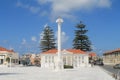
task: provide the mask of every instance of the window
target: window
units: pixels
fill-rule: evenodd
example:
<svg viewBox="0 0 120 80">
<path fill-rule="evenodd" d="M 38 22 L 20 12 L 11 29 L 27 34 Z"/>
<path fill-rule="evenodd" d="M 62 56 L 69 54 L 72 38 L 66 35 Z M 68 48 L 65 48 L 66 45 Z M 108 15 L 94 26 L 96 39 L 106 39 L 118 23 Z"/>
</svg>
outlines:
<svg viewBox="0 0 120 80">
<path fill-rule="evenodd" d="M 84 56 L 82 56 L 82 63 L 84 63 Z"/>
<path fill-rule="evenodd" d="M 75 57 L 74 55 L 74 61 L 76 64 L 77 59 L 76 55 Z"/>
<path fill-rule="evenodd" d="M 67 56 L 63 57 L 63 60 L 65 66 L 66 64 L 66 57 Z"/>
<path fill-rule="evenodd" d="M 79 55 L 79 65 L 81 61 L 81 57 Z"/>
<path fill-rule="evenodd" d="M 47 63 L 47 56 L 45 56 L 45 63 Z"/>
<path fill-rule="evenodd" d="M 84 60 L 84 56 L 82 56 L 82 60 Z"/>
<path fill-rule="evenodd" d="M 54 63 L 54 56 L 52 56 L 52 63 Z"/>
<path fill-rule="evenodd" d="M 77 59 L 77 56 L 74 56 L 74 59 Z"/>
<path fill-rule="evenodd" d="M 51 56 L 48 56 L 48 62 L 51 63 Z"/>
</svg>

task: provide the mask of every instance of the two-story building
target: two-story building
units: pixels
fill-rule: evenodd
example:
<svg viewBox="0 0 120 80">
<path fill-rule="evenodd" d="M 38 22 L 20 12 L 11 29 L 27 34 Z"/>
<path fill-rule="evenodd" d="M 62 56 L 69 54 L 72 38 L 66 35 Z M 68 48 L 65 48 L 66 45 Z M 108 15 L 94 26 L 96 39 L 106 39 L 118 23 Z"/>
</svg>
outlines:
<svg viewBox="0 0 120 80">
<path fill-rule="evenodd" d="M 108 51 L 103 54 L 103 60 L 104 64 L 112 65 L 120 63 L 120 49 L 115 49 L 117 50 Z"/>
<path fill-rule="evenodd" d="M 88 57 L 89 59 L 89 55 L 85 52 L 78 49 L 69 49 L 65 50 L 62 50 L 61 53 L 63 63 L 63 67 L 64 65 L 73 66 L 73 68 L 79 68 L 83 66 L 88 66 L 89 62 Z M 56 67 L 58 55 L 57 57 L 57 51 L 58 53 L 57 49 L 52 49 L 50 50 L 49 50 L 40 54 L 41 56 L 41 67 L 44 68 L 48 68 L 55 69 Z"/>
</svg>

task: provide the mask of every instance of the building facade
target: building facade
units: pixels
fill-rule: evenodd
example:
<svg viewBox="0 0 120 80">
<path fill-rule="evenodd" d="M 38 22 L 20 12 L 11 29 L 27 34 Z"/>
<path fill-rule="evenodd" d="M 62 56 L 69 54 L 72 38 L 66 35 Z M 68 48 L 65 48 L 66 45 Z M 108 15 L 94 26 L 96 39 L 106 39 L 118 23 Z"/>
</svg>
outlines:
<svg viewBox="0 0 120 80">
<path fill-rule="evenodd" d="M 40 65 L 40 55 L 32 53 L 27 53 L 23 55 L 22 56 L 20 59 L 20 63 L 24 65 Z"/>
<path fill-rule="evenodd" d="M 0 48 L 0 65 L 8 65 L 6 64 L 10 63 L 10 60 L 12 64 L 18 64 L 18 60 L 19 58 L 18 53 L 14 52 L 13 50 L 9 50 L 5 48 L 1 47 Z"/>
<path fill-rule="evenodd" d="M 94 62 L 98 60 L 98 57 L 96 53 L 92 52 L 90 52 L 89 55 L 89 63 L 90 63 Z"/>
<path fill-rule="evenodd" d="M 75 49 L 69 49 L 65 50 L 62 50 L 61 52 L 62 58 L 61 58 L 63 62 L 63 67 L 64 65 L 73 66 L 73 68 L 79 68 L 83 66 L 88 66 L 89 60 L 88 61 L 89 55 L 83 51 Z M 56 68 L 58 56 L 57 55 L 57 50 L 55 49 L 51 49 L 53 50 L 49 50 L 40 54 L 41 56 L 41 67 L 44 68 L 48 68 L 55 69 Z"/>
<path fill-rule="evenodd" d="M 119 64 L 120 62 L 120 49 L 116 49 L 116 50 L 105 52 L 103 55 L 103 60 L 104 64 L 112 65 L 117 64 Z"/>
</svg>

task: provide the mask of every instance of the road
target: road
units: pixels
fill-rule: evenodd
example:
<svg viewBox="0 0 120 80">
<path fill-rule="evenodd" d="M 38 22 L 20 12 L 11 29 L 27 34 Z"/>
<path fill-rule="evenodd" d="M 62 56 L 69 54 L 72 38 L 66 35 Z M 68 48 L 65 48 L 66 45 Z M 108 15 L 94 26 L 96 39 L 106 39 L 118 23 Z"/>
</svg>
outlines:
<svg viewBox="0 0 120 80">
<path fill-rule="evenodd" d="M 120 69 L 114 69 L 112 65 L 105 65 L 100 67 L 102 67 L 102 68 L 113 74 L 117 74 L 118 72 L 119 70 L 120 72 Z"/>
</svg>

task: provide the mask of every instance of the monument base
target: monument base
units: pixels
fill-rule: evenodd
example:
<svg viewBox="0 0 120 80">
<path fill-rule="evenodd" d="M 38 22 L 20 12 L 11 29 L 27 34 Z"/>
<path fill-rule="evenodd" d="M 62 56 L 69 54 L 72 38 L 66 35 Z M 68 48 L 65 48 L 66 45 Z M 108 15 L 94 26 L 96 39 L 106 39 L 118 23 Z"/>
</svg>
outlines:
<svg viewBox="0 0 120 80">
<path fill-rule="evenodd" d="M 63 61 L 59 59 L 58 59 L 55 66 L 55 70 L 58 71 L 65 69 L 64 68 Z"/>
</svg>

